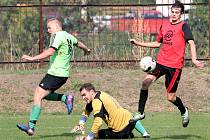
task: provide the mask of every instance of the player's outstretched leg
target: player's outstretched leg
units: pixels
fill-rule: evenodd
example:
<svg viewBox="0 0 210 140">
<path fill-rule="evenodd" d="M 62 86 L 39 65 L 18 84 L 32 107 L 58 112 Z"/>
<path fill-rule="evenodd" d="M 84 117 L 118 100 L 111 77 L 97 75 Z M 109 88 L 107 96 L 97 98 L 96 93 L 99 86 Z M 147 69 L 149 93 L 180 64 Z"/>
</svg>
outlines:
<svg viewBox="0 0 210 140">
<path fill-rule="evenodd" d="M 187 127 L 189 123 L 190 119 L 189 118 L 189 112 L 187 107 L 185 107 L 185 111 L 186 110 L 184 114 L 180 115 L 182 116 L 182 123 L 183 127 Z"/>
<path fill-rule="evenodd" d="M 66 98 L 65 102 L 68 112 L 69 115 L 72 111 L 73 109 L 74 96 L 72 95 L 67 95 Z"/>
</svg>

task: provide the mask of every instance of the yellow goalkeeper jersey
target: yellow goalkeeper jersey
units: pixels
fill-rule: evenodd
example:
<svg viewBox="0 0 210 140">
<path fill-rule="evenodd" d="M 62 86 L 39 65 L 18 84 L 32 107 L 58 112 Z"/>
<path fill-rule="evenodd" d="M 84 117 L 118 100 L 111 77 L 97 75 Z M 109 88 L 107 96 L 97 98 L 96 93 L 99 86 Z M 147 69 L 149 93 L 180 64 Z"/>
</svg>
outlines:
<svg viewBox="0 0 210 140">
<path fill-rule="evenodd" d="M 89 116 L 91 112 L 93 112 L 94 118 L 94 119 L 91 130 L 94 133 L 98 133 L 99 130 L 102 124 L 103 119 L 109 128 L 111 128 L 114 132 L 118 132 L 122 130 L 129 124 L 129 121 L 132 117 L 132 113 L 127 110 L 121 107 L 119 104 L 113 97 L 106 93 L 101 91 L 97 91 L 97 93 L 94 99 L 91 103 L 87 104 L 85 109 L 82 115 L 86 116 L 87 117 Z"/>
</svg>

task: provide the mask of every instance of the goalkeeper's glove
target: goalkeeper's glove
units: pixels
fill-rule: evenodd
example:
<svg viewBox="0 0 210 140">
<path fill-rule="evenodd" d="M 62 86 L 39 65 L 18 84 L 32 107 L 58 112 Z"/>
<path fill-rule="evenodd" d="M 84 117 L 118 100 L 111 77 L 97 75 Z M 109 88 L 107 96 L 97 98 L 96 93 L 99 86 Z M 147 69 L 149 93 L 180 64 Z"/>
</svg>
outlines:
<svg viewBox="0 0 210 140">
<path fill-rule="evenodd" d="M 71 133 L 75 133 L 81 131 L 81 132 L 84 136 L 85 132 L 85 128 L 84 125 L 77 124 L 75 127 L 74 125 L 74 127 L 71 131 Z"/>
<path fill-rule="evenodd" d="M 85 132 L 85 128 L 84 125 L 86 122 L 87 118 L 84 116 L 82 116 L 79 122 L 80 123 L 75 126 L 74 127 L 71 131 L 71 133 L 75 133 L 76 132 L 81 131 L 84 136 Z"/>
</svg>

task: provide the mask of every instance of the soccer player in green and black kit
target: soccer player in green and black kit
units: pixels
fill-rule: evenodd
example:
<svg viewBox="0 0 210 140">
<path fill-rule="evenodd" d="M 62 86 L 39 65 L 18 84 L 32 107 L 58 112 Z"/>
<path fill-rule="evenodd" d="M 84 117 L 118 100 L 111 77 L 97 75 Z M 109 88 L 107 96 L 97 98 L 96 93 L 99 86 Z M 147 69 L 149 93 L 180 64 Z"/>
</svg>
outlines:
<svg viewBox="0 0 210 140">
<path fill-rule="evenodd" d="M 29 135 L 34 135 L 36 123 L 40 115 L 41 111 L 41 105 L 42 99 L 45 99 L 51 101 L 61 101 L 65 103 L 67 107 L 68 113 L 69 115 L 71 112 L 73 107 L 73 103 L 74 97 L 70 95 L 59 94 L 55 92 L 58 89 L 64 84 L 65 84 L 69 76 L 70 62 L 72 56 L 73 50 L 75 46 L 83 50 L 85 55 L 90 53 L 90 49 L 87 48 L 83 43 L 79 41 L 73 36 L 65 31 L 62 30 L 62 26 L 61 22 L 57 19 L 53 18 L 54 19 L 49 19 L 47 22 L 47 29 L 49 34 L 51 35 L 49 48 L 38 55 L 32 57 L 27 55 L 23 55 L 21 59 L 28 61 L 40 60 L 46 58 L 50 56 L 50 65 L 46 75 L 45 76 L 41 81 L 39 85 L 39 86 L 36 87 L 34 97 L 34 103 L 31 111 L 29 120 L 28 125 L 17 124 L 17 127 L 21 130 L 25 132 Z"/>
</svg>

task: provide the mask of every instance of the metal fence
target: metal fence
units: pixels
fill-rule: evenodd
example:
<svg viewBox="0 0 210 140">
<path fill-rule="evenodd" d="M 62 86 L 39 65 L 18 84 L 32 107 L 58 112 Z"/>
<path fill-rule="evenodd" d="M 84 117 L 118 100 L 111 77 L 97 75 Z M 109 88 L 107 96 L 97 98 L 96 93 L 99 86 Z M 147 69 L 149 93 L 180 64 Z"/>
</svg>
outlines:
<svg viewBox="0 0 210 140">
<path fill-rule="evenodd" d="M 46 47 L 48 46 L 48 40 L 49 38 L 46 32 L 46 19 L 53 17 L 59 17 L 62 21 L 64 30 L 74 35 L 88 46 L 92 51 L 91 56 L 84 56 L 80 50 L 76 49 L 75 48 L 73 62 L 95 62 L 110 63 L 129 62 L 133 63 L 138 62 L 140 58 L 146 55 L 155 56 L 159 49 L 138 48 L 130 44 L 128 40 L 130 38 L 136 38 L 141 41 L 150 41 L 155 40 L 155 37 L 162 23 L 168 19 L 171 4 L 166 3 L 156 4 L 137 4 L 133 3 L 119 4 L 104 4 L 100 5 L 88 3 L 85 4 L 79 1 L 67 2 L 57 2 L 53 1 L 43 2 L 41 0 L 37 2 L 32 1 L 11 3 L 0 6 L 0 12 L 1 16 L 0 23 L 0 64 L 11 64 L 10 66 L 17 63 L 19 67 L 23 67 L 25 63 L 20 62 L 20 57 L 24 54 L 36 55 Z M 209 52 L 208 12 L 208 3 L 195 3 L 191 2 L 184 5 L 188 8 L 187 9 L 184 14 L 183 19 L 191 26 L 197 47 L 198 57 L 204 60 L 208 60 Z M 188 48 L 186 51 L 186 59 L 190 59 L 190 53 Z"/>
</svg>

